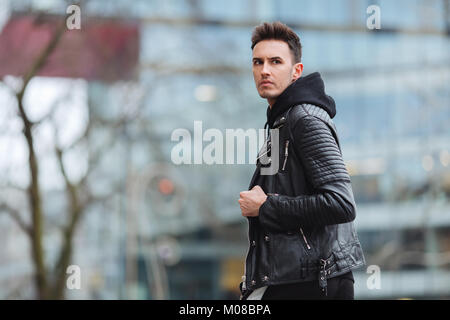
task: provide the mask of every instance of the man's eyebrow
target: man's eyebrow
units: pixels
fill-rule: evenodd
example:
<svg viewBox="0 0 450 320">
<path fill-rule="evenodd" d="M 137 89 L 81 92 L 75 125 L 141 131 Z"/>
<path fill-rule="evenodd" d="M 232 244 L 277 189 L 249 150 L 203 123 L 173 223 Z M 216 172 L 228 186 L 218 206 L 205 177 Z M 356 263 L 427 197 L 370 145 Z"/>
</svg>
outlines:
<svg viewBox="0 0 450 320">
<path fill-rule="evenodd" d="M 268 59 L 272 60 L 277 59 L 282 60 L 284 59 L 278 56 L 274 56 L 276 57 L 271 57 Z M 264 58 L 257 57 L 253 57 L 252 60 L 261 60 Z"/>
</svg>

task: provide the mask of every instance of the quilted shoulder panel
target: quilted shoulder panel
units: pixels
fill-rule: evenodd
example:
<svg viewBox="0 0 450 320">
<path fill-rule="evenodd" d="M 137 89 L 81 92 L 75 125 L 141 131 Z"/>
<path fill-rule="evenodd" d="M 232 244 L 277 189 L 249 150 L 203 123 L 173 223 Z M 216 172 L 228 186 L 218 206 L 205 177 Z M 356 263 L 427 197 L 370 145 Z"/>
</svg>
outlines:
<svg viewBox="0 0 450 320">
<path fill-rule="evenodd" d="M 303 106 L 297 110 L 297 117 L 294 133 L 295 144 L 299 151 L 300 157 L 305 167 L 306 173 L 315 188 L 319 187 L 324 184 L 331 181 L 341 180 L 350 181 L 350 178 L 346 168 L 337 142 L 329 126 L 324 121 L 313 114 L 309 113 L 306 107 Z"/>
</svg>

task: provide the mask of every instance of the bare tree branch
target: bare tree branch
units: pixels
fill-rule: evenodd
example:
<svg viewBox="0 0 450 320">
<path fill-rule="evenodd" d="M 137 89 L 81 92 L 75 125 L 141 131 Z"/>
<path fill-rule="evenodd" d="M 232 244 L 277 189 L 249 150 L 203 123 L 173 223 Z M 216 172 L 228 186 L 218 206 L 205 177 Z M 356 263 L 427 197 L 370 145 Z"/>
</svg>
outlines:
<svg viewBox="0 0 450 320">
<path fill-rule="evenodd" d="M 84 208 L 81 206 L 77 192 L 77 187 L 71 183 L 64 166 L 63 159 L 63 152 L 61 148 L 59 148 L 57 143 L 55 143 L 55 150 L 59 166 L 65 182 L 67 194 L 69 201 L 69 206 L 68 210 L 70 215 L 68 224 L 63 229 L 63 242 L 56 265 L 54 270 L 56 274 L 54 286 L 51 293 L 51 297 L 55 299 L 59 299 L 63 297 L 63 293 L 66 274 L 66 270 L 70 262 L 72 251 L 72 247 L 73 235 Z"/>
<path fill-rule="evenodd" d="M 139 111 L 138 111 L 132 115 L 127 117 L 123 117 L 115 121 L 107 121 L 96 119 L 94 123 L 99 123 L 100 125 L 109 127 L 112 131 L 112 133 L 109 137 L 107 142 L 97 149 L 90 155 L 89 159 L 88 168 L 85 174 L 76 186 L 81 187 L 86 186 L 87 179 L 91 173 L 96 167 L 99 163 L 103 154 L 114 144 L 117 138 L 118 131 L 128 124 L 136 120 L 139 116 Z M 86 135 L 91 129 L 93 124 L 90 124 L 86 130 Z"/>
<path fill-rule="evenodd" d="M 19 212 L 5 203 L 1 203 L 0 206 L 0 212 L 3 211 L 8 213 L 9 215 L 19 226 L 30 238 L 31 236 L 32 231 L 31 227 L 26 224 L 21 217 Z"/>
<path fill-rule="evenodd" d="M 29 151 L 29 162 L 31 181 L 28 192 L 31 206 L 32 216 L 32 234 L 31 241 L 33 260 L 36 274 L 35 279 L 39 299 L 47 299 L 47 272 L 45 264 L 42 236 L 43 221 L 44 217 L 42 206 L 41 196 L 38 171 L 38 164 L 34 146 L 32 131 L 33 124 L 29 119 L 23 104 L 23 98 L 29 82 L 39 71 L 44 65 L 50 55 L 56 47 L 62 36 L 65 26 L 64 20 L 62 20 L 56 31 L 50 41 L 41 53 L 23 79 L 23 85 L 21 89 L 16 95 L 18 104 L 19 114 L 24 124 L 24 129 L 23 133 L 26 139 Z"/>
<path fill-rule="evenodd" d="M 55 112 L 61 103 L 62 102 L 66 100 L 70 94 L 70 92 L 67 92 L 67 93 L 60 97 L 55 100 L 52 104 L 48 113 L 40 119 L 31 123 L 33 124 L 31 125 L 36 126 L 42 123 L 53 116 Z"/>
<path fill-rule="evenodd" d="M 87 205 L 95 201 L 103 201 L 112 196 L 110 194 L 104 197 L 95 197 L 89 194 L 84 201 L 80 200 L 79 190 L 86 188 L 87 179 L 92 171 L 99 163 L 102 155 L 109 149 L 116 140 L 118 131 L 128 123 L 135 120 L 139 114 L 139 110 L 130 115 L 122 117 L 115 121 L 105 121 L 98 119 L 90 119 L 90 120 L 83 134 L 72 144 L 64 149 L 58 146 L 57 141 L 55 144 L 55 151 L 60 170 L 65 182 L 69 204 L 68 210 L 70 214 L 69 221 L 63 228 L 63 242 L 54 271 L 56 275 L 54 286 L 51 293 L 53 298 L 58 299 L 63 296 L 66 274 L 66 270 L 70 262 L 70 258 L 73 250 L 73 235 L 78 224 Z M 63 158 L 64 152 L 73 147 L 78 143 L 87 138 L 94 124 L 98 124 L 101 126 L 108 126 L 112 131 L 109 140 L 94 152 L 89 158 L 88 170 L 81 180 L 76 184 L 71 182 L 65 168 Z M 57 130 L 55 130 L 55 135 L 57 134 Z"/>
</svg>

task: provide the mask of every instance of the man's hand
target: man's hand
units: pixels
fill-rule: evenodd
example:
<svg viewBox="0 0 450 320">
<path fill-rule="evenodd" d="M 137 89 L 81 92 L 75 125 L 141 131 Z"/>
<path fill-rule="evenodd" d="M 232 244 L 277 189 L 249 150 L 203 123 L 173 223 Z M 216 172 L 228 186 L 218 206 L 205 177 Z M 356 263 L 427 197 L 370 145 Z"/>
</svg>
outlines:
<svg viewBox="0 0 450 320">
<path fill-rule="evenodd" d="M 259 209 L 262 204 L 266 201 L 267 196 L 264 192 L 260 186 L 256 185 L 249 191 L 244 191 L 240 192 L 240 198 L 238 201 L 240 205 L 241 211 L 243 216 L 248 217 L 254 217 L 259 215 Z"/>
</svg>

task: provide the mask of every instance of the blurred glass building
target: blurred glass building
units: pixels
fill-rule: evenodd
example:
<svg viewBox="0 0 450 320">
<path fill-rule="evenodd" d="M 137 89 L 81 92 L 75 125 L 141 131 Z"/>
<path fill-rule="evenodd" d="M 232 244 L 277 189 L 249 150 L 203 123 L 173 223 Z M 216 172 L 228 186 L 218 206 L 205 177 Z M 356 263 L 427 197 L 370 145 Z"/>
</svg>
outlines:
<svg viewBox="0 0 450 320">
<path fill-rule="evenodd" d="M 206 0 L 116 0 L 112 1 L 90 0 L 81 3 L 81 30 L 65 31 L 89 34 L 87 25 L 107 23 L 118 27 L 105 30 L 103 40 L 78 49 L 68 64 L 75 66 L 84 49 L 85 63 L 95 61 L 90 68 L 80 73 L 65 70 L 61 75 L 39 75 L 30 82 L 24 104 L 33 119 L 38 120 L 53 110 L 55 101 L 59 101 L 55 116 L 43 122 L 35 132 L 38 157 L 41 167 L 43 200 L 48 222 L 44 236 L 48 265 L 54 264 L 61 241 L 57 226 L 63 224 L 67 205 L 64 184 L 51 151 L 53 127 L 59 128 L 59 140 L 68 145 L 77 140 L 87 127 L 91 128 L 85 144 L 70 150 L 64 159 L 71 182 L 87 176 L 82 192 L 90 199 L 74 237 L 74 251 L 70 263 L 81 267 L 81 289 L 65 290 L 68 299 L 238 299 L 244 259 L 247 251 L 247 222 L 241 215 L 238 204 L 239 192 L 247 189 L 254 167 L 254 153 L 247 153 L 244 164 L 217 164 L 195 163 L 194 149 L 191 164 L 176 165 L 171 161 L 173 149 L 177 142 L 172 135 L 176 129 L 186 129 L 194 138 L 194 121 L 203 121 L 201 134 L 211 127 L 219 130 L 263 128 L 267 104 L 257 94 L 252 78 L 250 40 L 252 29 L 263 21 L 283 21 L 299 34 L 303 48 L 304 75 L 319 71 L 324 79 L 327 93 L 335 99 L 337 108 L 336 124 L 358 207 L 356 225 L 368 265 L 354 272 L 356 299 L 450 298 L 450 0 L 385 1 L 341 0 L 245 0 L 212 1 Z M 27 222 L 29 214 L 26 191 L 29 181 L 26 147 L 14 100 L 4 85 L 0 87 L 0 151 L 4 155 L 0 161 L 0 178 L 11 183 L 0 184 L 0 200 L 16 208 Z M 33 270 L 28 239 L 8 216 L 0 214 L 0 298 L 34 298 Z M 6 28 L 13 20 L 42 13 L 66 18 L 69 2 L 56 0 L 1 0 L 0 23 L 3 50 L 7 53 Z M 116 48 L 109 66 L 93 58 L 110 39 L 119 39 L 124 25 L 136 29 L 137 61 L 127 64 L 130 54 Z M 20 63 L 20 57 L 0 58 L 0 74 L 9 87 L 20 81 L 11 66 L 12 59 Z M 371 4 L 380 9 L 380 29 L 370 29 Z M 25 49 L 29 42 L 19 27 L 14 34 Z M 203 138 L 201 149 L 210 144 Z"/>
</svg>

